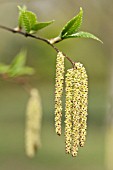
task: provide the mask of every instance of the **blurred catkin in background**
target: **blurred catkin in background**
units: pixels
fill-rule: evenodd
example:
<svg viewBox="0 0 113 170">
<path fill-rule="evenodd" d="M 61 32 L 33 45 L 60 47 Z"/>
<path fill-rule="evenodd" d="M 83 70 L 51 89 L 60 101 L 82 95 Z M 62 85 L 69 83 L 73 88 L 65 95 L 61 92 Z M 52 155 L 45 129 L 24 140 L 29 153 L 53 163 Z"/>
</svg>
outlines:
<svg viewBox="0 0 113 170">
<path fill-rule="evenodd" d="M 31 157 L 35 156 L 37 150 L 40 148 L 41 144 L 40 134 L 41 132 L 41 125 L 42 113 L 42 109 L 40 96 L 38 90 L 34 88 L 35 89 L 31 89 L 30 96 L 27 106 L 26 116 L 26 120 L 25 135 L 25 147 L 27 156 Z"/>
</svg>

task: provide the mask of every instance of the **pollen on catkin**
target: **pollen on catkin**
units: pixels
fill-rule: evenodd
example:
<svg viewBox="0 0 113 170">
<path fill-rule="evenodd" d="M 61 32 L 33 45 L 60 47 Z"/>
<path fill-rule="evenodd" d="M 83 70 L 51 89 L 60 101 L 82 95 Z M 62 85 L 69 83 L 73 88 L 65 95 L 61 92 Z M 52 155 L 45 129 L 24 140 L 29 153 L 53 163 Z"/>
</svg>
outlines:
<svg viewBox="0 0 113 170">
<path fill-rule="evenodd" d="M 33 88 L 32 90 L 31 88 L 30 94 L 30 98 L 27 105 L 26 115 L 26 119 L 25 136 L 25 145 L 26 155 L 31 158 L 35 156 L 37 149 L 39 149 L 40 145 L 41 145 L 40 136 L 41 124 L 42 112 L 41 101 L 39 93 L 37 89 Z"/>
<path fill-rule="evenodd" d="M 88 77 L 85 69 L 83 65 L 82 65 L 80 69 L 81 71 L 81 79 L 80 94 L 80 99 L 81 97 L 80 104 L 80 133 L 79 131 L 80 135 L 80 139 L 79 144 L 82 148 L 84 146 L 86 139 L 87 122 L 87 117 L 88 111 L 87 113 L 88 107 Z"/>
<path fill-rule="evenodd" d="M 75 64 L 74 73 L 74 83 L 73 88 L 74 92 L 73 101 L 73 130 L 72 135 L 73 133 L 72 142 L 72 155 L 75 156 L 77 155 L 78 146 L 81 145 L 79 146 L 83 147 L 86 139 L 87 120 L 87 115 L 88 97 L 88 79 L 86 71 L 83 65 L 84 64 L 78 63 Z M 76 149 L 76 153 L 75 151 Z"/>
<path fill-rule="evenodd" d="M 70 153 L 71 149 L 72 135 L 72 115 L 73 111 L 72 113 L 73 109 L 72 111 L 73 107 L 73 69 L 68 69 L 67 72 L 65 81 L 66 87 L 65 86 L 66 96 L 65 111 L 65 147 L 66 153 Z"/>
<path fill-rule="evenodd" d="M 85 68 L 84 67 L 81 63 L 78 62 L 77 64 L 76 62 L 74 68 L 70 69 L 67 70 L 66 79 L 66 95 L 65 114 L 65 137 L 66 149 L 66 153 L 70 153 L 71 151 L 72 156 L 77 156 L 79 145 L 83 147 L 86 139 L 87 118 L 87 114 L 88 96 L 88 79 Z"/>
<path fill-rule="evenodd" d="M 77 156 L 79 144 L 79 139 L 80 137 L 79 132 L 80 122 L 79 124 L 80 118 L 80 82 L 81 84 L 80 76 L 81 78 L 80 73 L 80 71 L 78 69 L 79 63 L 76 63 L 76 66 L 73 71 L 74 76 L 73 77 L 73 109 L 72 120 L 73 124 L 72 131 L 72 156 Z"/>
<path fill-rule="evenodd" d="M 61 135 L 61 126 L 62 110 L 62 100 L 61 100 L 63 92 L 63 88 L 64 74 L 64 58 L 65 58 L 63 54 L 60 52 L 58 52 L 56 62 L 56 76 L 55 91 L 55 125 L 56 133 L 59 135 Z"/>
</svg>

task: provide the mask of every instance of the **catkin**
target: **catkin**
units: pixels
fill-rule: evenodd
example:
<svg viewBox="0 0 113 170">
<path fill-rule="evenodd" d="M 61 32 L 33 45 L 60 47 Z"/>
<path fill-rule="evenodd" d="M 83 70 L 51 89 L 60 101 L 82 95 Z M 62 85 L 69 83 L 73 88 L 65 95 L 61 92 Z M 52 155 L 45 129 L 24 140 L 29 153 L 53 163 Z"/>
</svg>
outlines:
<svg viewBox="0 0 113 170">
<path fill-rule="evenodd" d="M 87 114 L 88 98 L 88 77 L 85 69 L 82 65 L 80 69 L 81 71 L 81 80 L 80 95 L 80 99 L 81 97 L 80 104 L 80 139 L 79 144 L 82 148 L 84 146 L 86 139 L 87 122 Z"/>
<path fill-rule="evenodd" d="M 56 62 L 56 76 L 55 91 L 55 125 L 56 133 L 59 135 L 61 135 L 61 126 L 62 110 L 62 100 L 61 100 L 63 92 L 63 88 L 64 72 L 64 55 L 60 52 L 58 52 Z"/>
<path fill-rule="evenodd" d="M 81 83 L 80 85 L 81 81 L 80 79 L 81 77 L 79 68 L 78 70 L 79 66 L 79 63 L 76 63 L 76 66 L 73 71 L 74 76 L 73 77 L 73 115 L 72 113 L 73 117 L 72 120 L 73 124 L 72 133 L 72 156 L 77 156 L 79 144 L 79 136 L 80 138 L 79 132 L 80 122 L 79 124 L 80 118 L 80 87 Z"/>
<path fill-rule="evenodd" d="M 72 135 L 72 115 L 73 99 L 73 69 L 68 69 L 67 72 L 65 81 L 66 85 L 66 90 L 65 88 L 66 94 L 66 101 L 65 108 L 66 106 L 65 113 L 65 147 L 66 153 L 70 153 L 71 149 Z"/>
<path fill-rule="evenodd" d="M 32 89 L 30 93 L 30 95 L 31 95 L 27 105 L 26 120 L 25 137 L 25 145 L 26 153 L 28 157 L 33 157 L 35 155 L 36 151 L 40 146 L 41 145 L 40 138 L 41 123 L 42 113 L 41 102 L 39 93 L 37 89 Z"/>
<path fill-rule="evenodd" d="M 84 145 L 86 138 L 87 119 L 87 114 L 88 96 L 88 79 L 85 68 L 84 68 L 82 64 L 78 62 L 79 63 L 75 63 L 75 67 L 73 69 L 69 69 L 67 70 L 66 79 L 65 84 L 66 82 L 66 92 L 65 117 L 65 137 L 66 149 L 66 153 L 70 153 L 71 151 L 72 156 L 77 156 L 79 144 L 80 146 L 84 146 Z"/>
</svg>

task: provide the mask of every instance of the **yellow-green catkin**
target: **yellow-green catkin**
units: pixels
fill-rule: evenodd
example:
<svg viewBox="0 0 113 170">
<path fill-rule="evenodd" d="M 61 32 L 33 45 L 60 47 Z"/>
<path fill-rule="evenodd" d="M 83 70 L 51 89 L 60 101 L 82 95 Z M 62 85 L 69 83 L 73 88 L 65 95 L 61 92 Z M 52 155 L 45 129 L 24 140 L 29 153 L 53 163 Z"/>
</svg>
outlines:
<svg viewBox="0 0 113 170">
<path fill-rule="evenodd" d="M 83 65 L 84 64 L 78 63 L 75 64 L 74 72 L 73 89 L 73 122 L 72 139 L 72 156 L 77 156 L 78 149 L 79 145 L 82 147 L 83 147 L 86 139 L 87 120 L 87 115 L 88 97 L 88 79 L 86 71 Z"/>
<path fill-rule="evenodd" d="M 80 133 L 79 131 L 80 135 L 80 139 L 79 143 L 81 147 L 83 147 L 85 143 L 86 139 L 87 122 L 87 120 L 88 110 L 87 112 L 88 108 L 88 77 L 85 69 L 83 65 L 81 65 L 80 67 L 81 77 L 81 81 L 80 79 L 81 84 L 80 89 L 80 99 L 81 97 L 80 104 Z"/>
<path fill-rule="evenodd" d="M 40 145 L 41 145 L 40 136 L 41 124 L 42 112 L 41 101 L 39 93 L 37 89 L 33 88 L 32 90 L 31 88 L 30 94 L 30 98 L 27 105 L 26 116 L 26 120 L 25 137 L 25 145 L 26 155 L 31 158 L 35 156 L 37 149 L 39 149 Z"/>
<path fill-rule="evenodd" d="M 88 79 L 85 68 L 84 67 L 81 63 L 78 62 L 77 64 L 76 62 L 74 68 L 70 69 L 67 70 L 66 79 L 66 99 L 65 118 L 65 137 L 66 149 L 66 153 L 70 153 L 71 151 L 72 156 L 77 156 L 79 145 L 83 147 L 86 139 L 87 120 L 87 114 L 88 96 Z"/>
<path fill-rule="evenodd" d="M 58 52 L 56 62 L 56 76 L 55 91 L 55 125 L 56 133 L 59 135 L 61 135 L 61 126 L 62 110 L 62 100 L 61 100 L 63 92 L 63 88 L 64 76 L 64 58 L 65 58 L 63 54 L 60 52 Z"/>
<path fill-rule="evenodd" d="M 79 69 L 79 65 L 81 64 L 77 63 L 76 64 L 76 65 L 73 71 L 74 76 L 73 77 L 73 109 L 72 120 L 73 124 L 72 133 L 72 156 L 77 156 L 79 144 L 80 135 L 79 132 L 80 122 L 79 124 L 80 118 L 80 99 L 81 101 L 80 97 L 80 93 L 81 79 L 81 74 Z"/>
<path fill-rule="evenodd" d="M 70 153 L 71 151 L 72 134 L 72 117 L 73 101 L 73 69 L 68 69 L 67 72 L 65 81 L 66 87 L 65 86 L 66 96 L 65 111 L 65 149 L 66 153 Z"/>
</svg>

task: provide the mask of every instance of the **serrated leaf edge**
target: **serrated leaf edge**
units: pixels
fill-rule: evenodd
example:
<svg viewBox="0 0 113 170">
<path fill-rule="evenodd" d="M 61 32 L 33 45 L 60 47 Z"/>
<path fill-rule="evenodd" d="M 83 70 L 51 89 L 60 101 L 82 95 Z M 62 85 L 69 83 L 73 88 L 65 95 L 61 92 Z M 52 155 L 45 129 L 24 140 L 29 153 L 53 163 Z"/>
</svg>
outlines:
<svg viewBox="0 0 113 170">
<path fill-rule="evenodd" d="M 103 42 L 99 38 L 94 35 L 92 33 L 89 33 L 89 32 L 83 32 L 83 31 L 81 31 L 74 34 L 68 35 L 68 36 L 64 37 L 64 39 L 67 39 L 67 38 L 91 38 L 91 39 L 97 40 L 97 41 L 101 42 L 103 44 Z M 83 34 L 79 35 L 80 33 L 83 33 Z M 83 35 L 84 34 L 84 35 Z M 86 35 L 85 34 L 86 34 Z M 84 35 L 85 35 L 85 36 Z"/>
<path fill-rule="evenodd" d="M 69 21 L 68 21 L 64 27 L 63 28 L 60 34 L 61 39 L 62 38 L 66 36 L 66 35 L 70 35 L 68 34 L 68 30 L 74 25 L 73 23 L 67 31 L 66 30 L 69 25 L 70 23 L 71 25 L 71 21 L 72 23 L 75 19 L 80 18 L 81 18 L 81 21 L 78 27 L 78 28 L 75 29 L 75 33 L 76 32 L 79 30 L 82 23 L 83 13 L 82 7 L 80 7 L 80 12 L 74 17 Z"/>
</svg>

